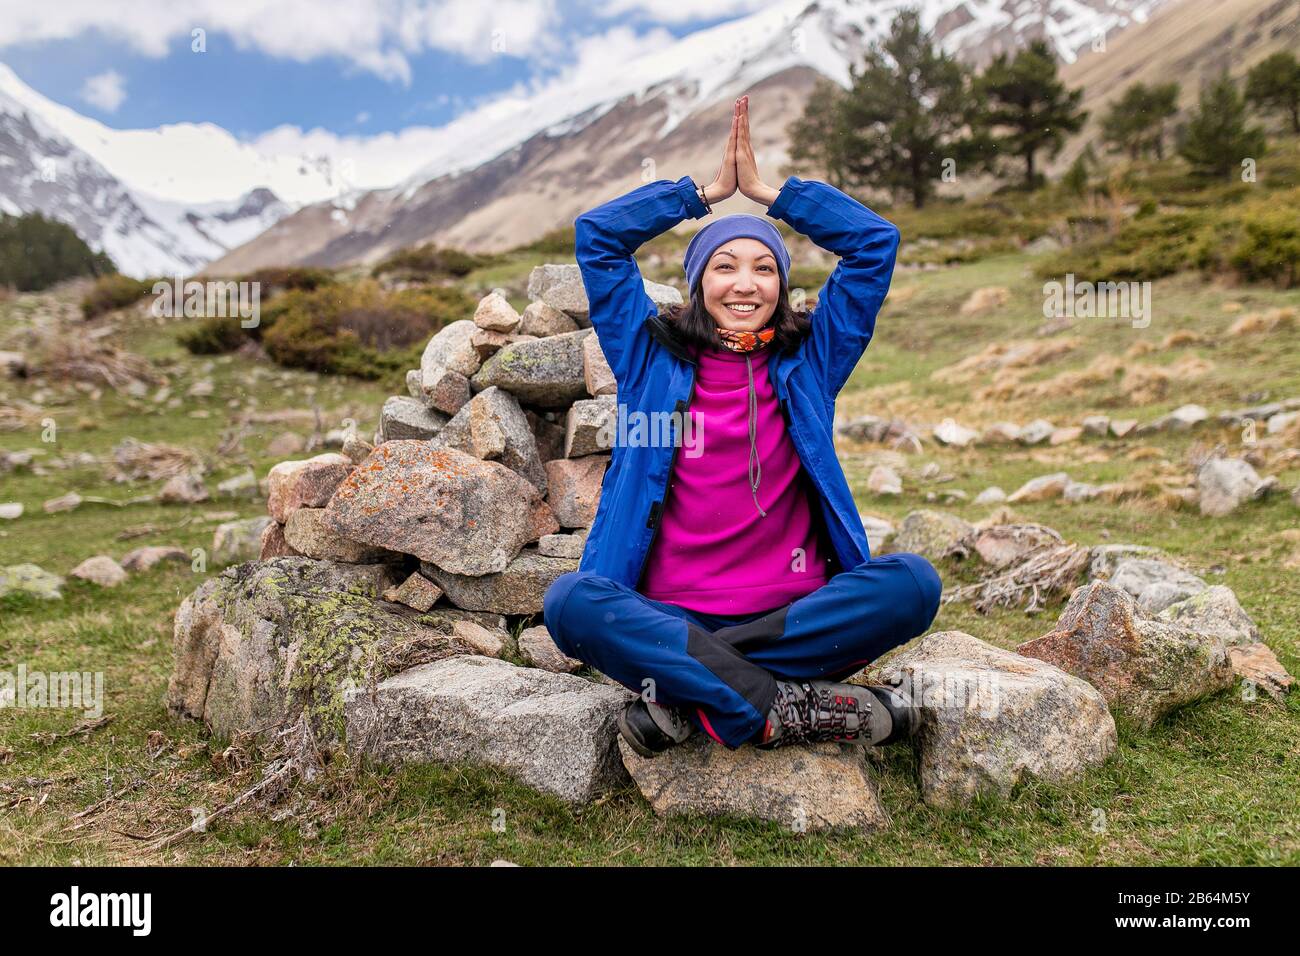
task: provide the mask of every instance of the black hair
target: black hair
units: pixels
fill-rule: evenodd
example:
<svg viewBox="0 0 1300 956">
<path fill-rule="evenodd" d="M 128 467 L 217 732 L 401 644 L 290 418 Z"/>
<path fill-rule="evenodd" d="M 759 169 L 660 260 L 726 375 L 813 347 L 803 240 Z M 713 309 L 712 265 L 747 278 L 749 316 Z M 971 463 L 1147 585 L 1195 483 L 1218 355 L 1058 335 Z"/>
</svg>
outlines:
<svg viewBox="0 0 1300 956">
<path fill-rule="evenodd" d="M 670 307 L 667 314 L 670 326 L 678 340 L 689 346 L 705 348 L 718 346 L 717 323 L 705 306 L 701 285 L 703 279 L 697 279 L 686 303 Z M 811 329 L 808 310 L 796 310 L 791 306 L 786 283 L 782 280 L 774 312 L 765 327 L 775 327 L 776 333 L 769 347 L 788 354 L 794 352 Z"/>
</svg>

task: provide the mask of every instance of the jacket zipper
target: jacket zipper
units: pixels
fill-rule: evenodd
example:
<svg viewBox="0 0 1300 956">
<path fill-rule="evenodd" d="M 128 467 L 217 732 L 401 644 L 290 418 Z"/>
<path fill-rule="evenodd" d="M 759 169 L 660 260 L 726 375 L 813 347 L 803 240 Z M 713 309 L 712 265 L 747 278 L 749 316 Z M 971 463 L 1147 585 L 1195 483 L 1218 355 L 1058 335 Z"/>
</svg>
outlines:
<svg viewBox="0 0 1300 956">
<path fill-rule="evenodd" d="M 671 486 L 671 482 L 683 436 L 679 436 L 672 453 L 663 491 L 658 502 L 658 510 L 653 503 L 651 509 L 653 523 L 652 534 L 642 561 L 634 590 L 640 590 L 649 558 L 662 523 L 664 509 Z M 688 414 L 695 392 L 697 372 L 693 369 L 691 373 L 691 385 L 689 395 L 682 408 L 683 422 Z"/>
</svg>

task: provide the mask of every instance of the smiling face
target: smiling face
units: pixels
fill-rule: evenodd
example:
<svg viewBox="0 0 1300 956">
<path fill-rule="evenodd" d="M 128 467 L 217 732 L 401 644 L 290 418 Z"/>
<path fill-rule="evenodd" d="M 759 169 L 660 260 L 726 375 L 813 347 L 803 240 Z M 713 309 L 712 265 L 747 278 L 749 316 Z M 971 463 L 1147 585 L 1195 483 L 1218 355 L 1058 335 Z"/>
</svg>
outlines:
<svg viewBox="0 0 1300 956">
<path fill-rule="evenodd" d="M 722 244 L 712 255 L 701 276 L 701 289 L 705 307 L 718 326 L 735 331 L 755 331 L 764 327 L 773 315 L 777 305 L 780 291 L 780 276 L 775 256 L 765 244 L 752 238 L 737 238 Z"/>
</svg>

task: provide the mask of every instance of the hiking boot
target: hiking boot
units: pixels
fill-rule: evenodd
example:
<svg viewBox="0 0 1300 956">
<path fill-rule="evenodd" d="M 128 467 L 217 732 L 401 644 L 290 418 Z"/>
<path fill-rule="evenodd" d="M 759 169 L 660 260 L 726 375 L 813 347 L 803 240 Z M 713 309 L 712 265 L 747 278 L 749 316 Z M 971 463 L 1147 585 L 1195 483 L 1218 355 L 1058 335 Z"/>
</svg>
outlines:
<svg viewBox="0 0 1300 956">
<path fill-rule="evenodd" d="M 696 729 L 680 710 L 646 702 L 643 698 L 638 697 L 630 703 L 617 718 L 617 725 L 622 738 L 642 757 L 651 758 L 689 738 Z"/>
<path fill-rule="evenodd" d="M 862 686 L 822 680 L 795 682 L 777 681 L 777 694 L 757 746 L 761 749 L 770 749 L 794 743 L 835 742 L 859 742 L 869 746 L 884 746 L 910 737 L 917 727 L 916 711 L 907 695 L 896 687 L 874 685 Z"/>
</svg>

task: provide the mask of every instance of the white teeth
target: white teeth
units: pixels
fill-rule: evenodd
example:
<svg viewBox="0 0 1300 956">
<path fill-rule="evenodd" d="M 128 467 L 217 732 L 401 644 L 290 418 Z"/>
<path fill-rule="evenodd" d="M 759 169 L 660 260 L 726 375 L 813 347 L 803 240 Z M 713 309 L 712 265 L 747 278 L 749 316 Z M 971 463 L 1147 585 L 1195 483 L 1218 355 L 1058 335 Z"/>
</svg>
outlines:
<svg viewBox="0 0 1300 956">
<path fill-rule="evenodd" d="M 743 312 L 753 312 L 757 307 L 752 304 L 728 304 L 728 307 L 734 311 Z"/>
</svg>

